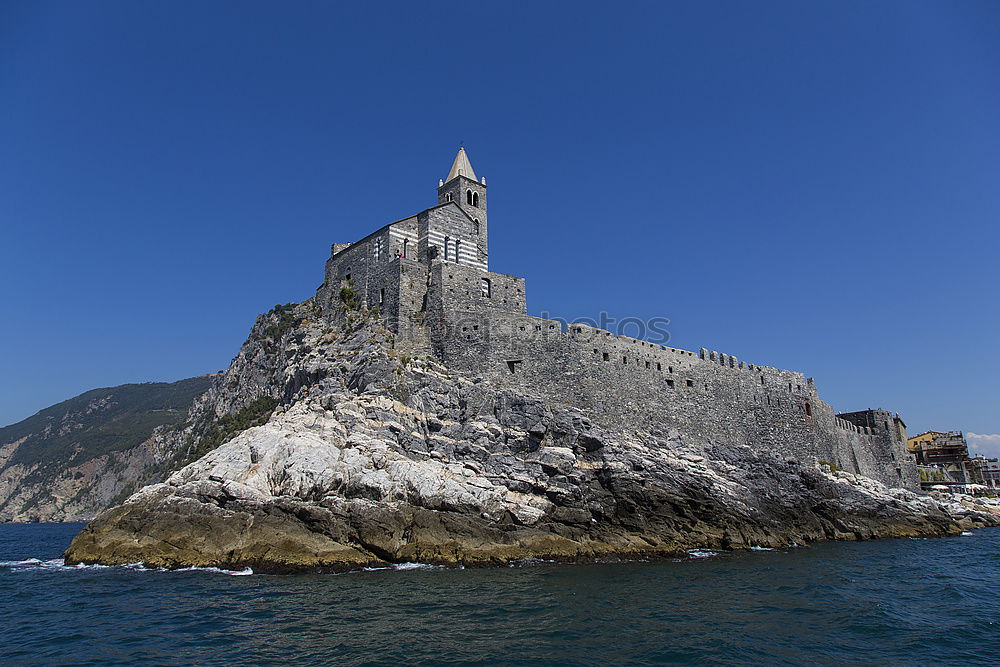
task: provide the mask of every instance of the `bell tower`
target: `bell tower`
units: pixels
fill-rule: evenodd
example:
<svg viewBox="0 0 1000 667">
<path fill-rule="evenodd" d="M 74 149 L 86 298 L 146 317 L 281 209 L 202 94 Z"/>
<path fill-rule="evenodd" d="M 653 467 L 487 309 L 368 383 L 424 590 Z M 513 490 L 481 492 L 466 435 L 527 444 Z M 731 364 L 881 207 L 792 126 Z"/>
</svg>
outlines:
<svg viewBox="0 0 1000 667">
<path fill-rule="evenodd" d="M 478 244 L 483 253 L 487 255 L 487 190 L 485 177 L 478 180 L 464 148 L 460 147 L 446 179 L 439 181 L 438 192 L 438 203 L 443 204 L 454 201 L 473 221 Z"/>
</svg>

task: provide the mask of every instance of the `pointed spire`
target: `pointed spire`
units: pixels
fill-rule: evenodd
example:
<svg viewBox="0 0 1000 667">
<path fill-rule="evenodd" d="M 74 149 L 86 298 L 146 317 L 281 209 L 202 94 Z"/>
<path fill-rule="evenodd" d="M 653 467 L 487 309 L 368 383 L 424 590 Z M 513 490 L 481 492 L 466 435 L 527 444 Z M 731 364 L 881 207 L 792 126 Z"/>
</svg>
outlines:
<svg viewBox="0 0 1000 667">
<path fill-rule="evenodd" d="M 477 178 L 466 153 L 463 146 L 460 148 L 445 182 L 449 182 L 457 176 L 463 176 L 474 181 L 478 179 Z"/>
</svg>

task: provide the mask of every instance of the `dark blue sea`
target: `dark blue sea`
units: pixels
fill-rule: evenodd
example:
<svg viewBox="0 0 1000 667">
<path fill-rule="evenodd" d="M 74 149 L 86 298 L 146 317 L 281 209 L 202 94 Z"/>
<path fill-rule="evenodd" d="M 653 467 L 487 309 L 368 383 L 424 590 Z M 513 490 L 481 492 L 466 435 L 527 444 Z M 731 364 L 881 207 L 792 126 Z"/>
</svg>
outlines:
<svg viewBox="0 0 1000 667">
<path fill-rule="evenodd" d="M 703 551 L 675 561 L 590 565 L 526 564 L 513 568 L 464 570 L 414 567 L 336 575 L 271 576 L 203 570 L 170 572 L 128 567 L 64 567 L 59 556 L 81 524 L 0 525 L 0 664 L 74 665 L 409 664 L 611 665 L 623 664 L 747 664 L 888 665 L 1000 663 L 1000 528 L 953 538 L 822 544 L 786 551 L 711 554 Z"/>
</svg>

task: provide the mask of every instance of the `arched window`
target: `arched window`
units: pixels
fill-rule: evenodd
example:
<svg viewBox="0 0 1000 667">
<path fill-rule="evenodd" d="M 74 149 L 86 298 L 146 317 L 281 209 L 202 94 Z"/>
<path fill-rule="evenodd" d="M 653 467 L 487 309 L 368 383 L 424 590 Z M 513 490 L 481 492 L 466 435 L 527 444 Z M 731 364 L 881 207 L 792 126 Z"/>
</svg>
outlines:
<svg viewBox="0 0 1000 667">
<path fill-rule="evenodd" d="M 452 193 L 446 193 L 445 197 L 445 201 L 448 202 L 454 201 L 453 200 L 453 198 Z"/>
<path fill-rule="evenodd" d="M 479 199 L 478 194 L 477 192 L 473 192 L 472 195 L 472 205 L 476 207 L 478 207 L 479 203 Z"/>
<path fill-rule="evenodd" d="M 467 190 L 467 204 L 472 205 L 473 205 L 473 193 L 470 188 L 470 190 Z"/>
<path fill-rule="evenodd" d="M 810 402 L 806 402 L 805 405 L 805 411 L 806 415 L 811 417 L 812 415 L 812 410 Z"/>
<path fill-rule="evenodd" d="M 473 218 L 474 228 L 474 232 L 478 235 L 480 232 L 480 222 L 478 218 Z"/>
</svg>

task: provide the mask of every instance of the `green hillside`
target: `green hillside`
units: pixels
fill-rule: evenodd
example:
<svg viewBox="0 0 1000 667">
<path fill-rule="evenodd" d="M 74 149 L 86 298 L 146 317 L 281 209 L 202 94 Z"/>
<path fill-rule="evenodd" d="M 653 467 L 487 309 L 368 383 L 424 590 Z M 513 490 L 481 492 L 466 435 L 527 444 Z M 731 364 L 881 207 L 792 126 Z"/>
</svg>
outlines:
<svg viewBox="0 0 1000 667">
<path fill-rule="evenodd" d="M 39 463 L 44 468 L 61 465 L 76 451 L 76 460 L 86 460 L 100 455 L 131 448 L 145 441 L 157 426 L 177 424 L 183 420 L 193 401 L 211 385 L 214 376 L 205 375 L 170 383 L 127 384 L 115 387 L 90 390 L 80 395 L 49 407 L 20 422 L 0 429 L 0 445 L 27 438 L 6 465 Z"/>
</svg>

